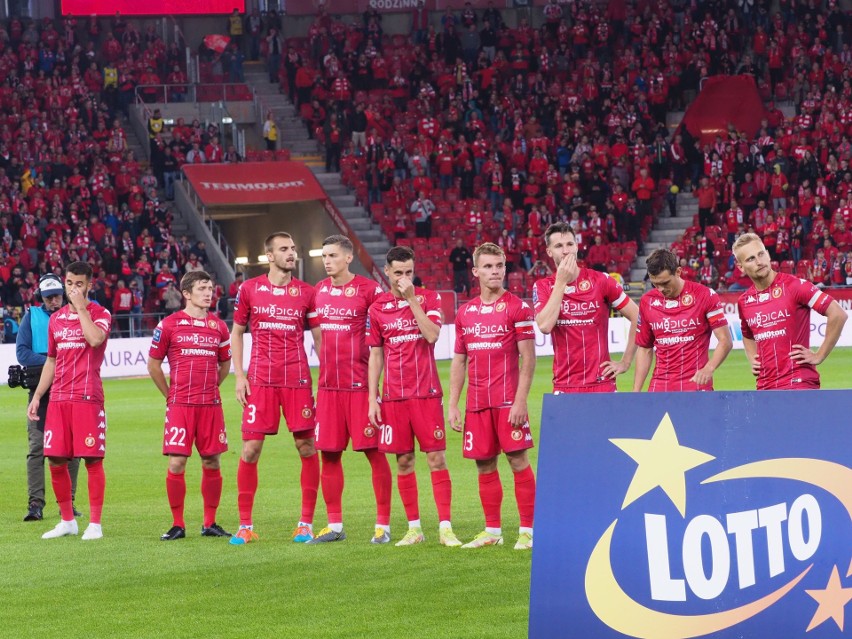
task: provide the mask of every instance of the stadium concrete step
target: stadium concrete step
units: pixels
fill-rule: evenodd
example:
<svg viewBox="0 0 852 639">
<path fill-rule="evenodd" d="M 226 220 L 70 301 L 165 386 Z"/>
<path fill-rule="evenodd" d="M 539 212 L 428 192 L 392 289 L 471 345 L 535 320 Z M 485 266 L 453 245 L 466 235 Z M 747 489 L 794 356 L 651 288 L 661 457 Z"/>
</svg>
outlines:
<svg viewBox="0 0 852 639">
<path fill-rule="evenodd" d="M 675 217 L 662 217 L 658 219 L 654 229 L 677 229 L 684 230 L 688 228 L 692 225 L 692 216 L 683 216 L 679 215 Z"/>
<path fill-rule="evenodd" d="M 685 111 L 670 111 L 667 113 L 666 120 L 667 127 L 671 133 L 679 126 L 683 118 Z"/>
<path fill-rule="evenodd" d="M 668 229 L 654 229 L 649 236 L 649 240 L 653 242 L 659 242 L 664 243 L 668 246 L 673 242 L 678 240 L 682 236 L 684 229 L 680 228 L 670 228 Z"/>
</svg>

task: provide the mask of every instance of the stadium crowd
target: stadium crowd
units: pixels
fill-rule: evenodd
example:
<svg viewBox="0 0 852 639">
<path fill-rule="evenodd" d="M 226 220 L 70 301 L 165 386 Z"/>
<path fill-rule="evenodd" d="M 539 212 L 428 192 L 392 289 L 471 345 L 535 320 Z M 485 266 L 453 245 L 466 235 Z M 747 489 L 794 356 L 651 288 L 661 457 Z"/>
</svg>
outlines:
<svg viewBox="0 0 852 639">
<path fill-rule="evenodd" d="M 800 273 L 825 286 L 852 283 L 849 237 L 852 94 L 848 17 L 833 3 L 787 2 L 774 14 L 768 2 L 636 3 L 550 3 L 545 6 L 543 24 L 535 29 L 521 16 L 516 28 L 509 28 L 492 2 L 486 11 L 447 8 L 437 25 L 422 8 L 414 11 L 411 37 L 384 35 L 381 14 L 371 10 L 349 24 L 320 10 L 306 37 L 288 39 L 279 73 L 282 86 L 297 105 L 309 132 L 325 146 L 327 169 L 338 169 L 388 235 L 444 263 L 423 281 L 444 287 L 453 277 L 448 257 L 459 236 L 470 249 L 484 240 L 498 241 L 517 267 L 513 292 L 529 294 L 525 273 L 541 256 L 536 239 L 551 221 L 567 220 L 577 232 L 583 258 L 597 268 L 626 273 L 658 215 L 669 205 L 673 213 L 679 198 L 697 197 L 706 212 L 673 247 L 698 279 L 705 251 L 722 287 L 742 285 L 742 273 L 734 270 L 730 247 L 738 235 L 753 230 L 763 238 L 784 271 Z M 754 135 L 732 128 L 706 145 L 682 128 L 671 134 L 666 125 L 666 112 L 687 107 L 711 74 L 752 74 L 767 105 L 765 122 Z M 797 116 L 788 122 L 773 100 L 794 102 Z"/>
<path fill-rule="evenodd" d="M 13 339 L 15 321 L 31 303 L 39 276 L 51 272 L 61 275 L 61 265 L 80 259 L 95 269 L 94 297 L 117 315 L 122 334 L 137 333 L 142 313 L 166 312 L 180 298 L 175 286 L 183 272 L 203 269 L 207 254 L 203 243 L 191 245 L 187 238 L 171 234 L 171 211 L 161 195 L 172 196 L 171 185 L 195 142 L 203 148 L 216 147 L 216 131 L 177 123 L 167 144 L 159 134 L 152 134 L 153 163 L 137 157 L 129 147 L 124 122 L 137 85 L 158 82 L 160 76 L 173 83 L 185 82 L 182 55 L 175 44 L 167 48 L 152 27 L 141 34 L 118 13 L 109 23 L 96 18 L 29 21 L 14 18 L 0 28 L 0 64 L 4 78 L 0 90 L 3 119 L 0 128 L 0 304 L 4 311 L 7 337 Z"/>
</svg>

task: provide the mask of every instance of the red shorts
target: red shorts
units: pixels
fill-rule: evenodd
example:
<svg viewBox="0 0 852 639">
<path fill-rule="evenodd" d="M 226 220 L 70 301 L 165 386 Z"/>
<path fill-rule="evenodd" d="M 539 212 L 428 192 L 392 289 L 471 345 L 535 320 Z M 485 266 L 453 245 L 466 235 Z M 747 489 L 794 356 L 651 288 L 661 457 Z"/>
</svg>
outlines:
<svg viewBox="0 0 852 639">
<path fill-rule="evenodd" d="M 60 458 L 104 458 L 105 452 L 106 418 L 103 405 L 98 403 L 69 401 L 49 401 L 44 428 L 44 456 Z"/>
<path fill-rule="evenodd" d="M 466 412 L 463 436 L 463 456 L 468 459 L 483 460 L 490 459 L 498 456 L 500 452 L 510 453 L 532 448 L 534 445 L 528 420 L 520 427 L 513 426 L 509 421 L 510 407 L 496 407 L 473 412 Z"/>
<path fill-rule="evenodd" d="M 594 385 L 586 386 L 580 386 L 560 387 L 554 389 L 554 395 L 570 393 L 601 393 L 616 392 L 616 382 L 613 380 Z"/>
<path fill-rule="evenodd" d="M 315 444 L 318 451 L 337 452 L 345 450 L 351 437 L 353 450 L 358 451 L 378 448 L 379 443 L 378 430 L 370 424 L 368 416 L 369 406 L 368 392 L 319 389 L 317 394 L 316 415 Z"/>
<path fill-rule="evenodd" d="M 380 427 L 380 436 L 378 450 L 383 453 L 404 454 L 414 452 L 414 439 L 416 438 L 422 452 L 442 451 L 446 449 L 443 407 L 441 398 L 420 398 L 397 401 L 384 402 L 381 406 L 383 423 Z"/>
<path fill-rule="evenodd" d="M 242 422 L 242 440 L 264 440 L 266 435 L 278 435 L 281 415 L 285 418 L 288 430 L 301 439 L 312 438 L 315 425 L 315 402 L 310 388 L 287 388 L 255 386 L 248 397 L 248 402 L 243 411 Z"/>
<path fill-rule="evenodd" d="M 173 405 L 167 405 L 163 445 L 163 455 L 191 456 L 193 443 L 202 457 L 213 456 L 228 451 L 228 446 L 222 405 Z"/>
</svg>

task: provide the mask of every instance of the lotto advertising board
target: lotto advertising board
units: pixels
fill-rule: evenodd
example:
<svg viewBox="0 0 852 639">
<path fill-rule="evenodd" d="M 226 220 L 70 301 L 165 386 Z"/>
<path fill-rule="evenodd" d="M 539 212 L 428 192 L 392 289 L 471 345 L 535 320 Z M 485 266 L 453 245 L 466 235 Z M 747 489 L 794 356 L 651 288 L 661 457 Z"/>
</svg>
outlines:
<svg viewBox="0 0 852 639">
<path fill-rule="evenodd" d="M 646 639 L 835 638 L 851 636 L 852 584 L 852 439 L 848 435 L 852 391 L 738 392 L 545 396 L 539 450 L 535 548 L 533 552 L 529 633 L 530 639 L 611 639 L 628 637 Z"/>
<path fill-rule="evenodd" d="M 88 16 L 92 15 L 107 16 L 114 16 L 118 10 L 123 16 L 195 15 L 220 14 L 231 14 L 235 8 L 241 13 L 245 13 L 245 0 L 92 0 L 61 0 L 61 10 L 63 15 Z"/>
</svg>

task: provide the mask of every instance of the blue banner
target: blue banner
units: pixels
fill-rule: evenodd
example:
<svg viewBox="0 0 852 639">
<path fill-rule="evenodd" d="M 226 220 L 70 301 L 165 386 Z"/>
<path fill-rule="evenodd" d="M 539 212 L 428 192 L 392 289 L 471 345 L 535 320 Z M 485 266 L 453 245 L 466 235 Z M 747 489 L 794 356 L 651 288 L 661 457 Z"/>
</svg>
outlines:
<svg viewBox="0 0 852 639">
<path fill-rule="evenodd" d="M 545 396 L 540 439 L 534 549 L 533 553 L 529 635 L 533 639 L 601 639 L 631 637 L 647 639 L 822 638 L 852 637 L 852 391 L 787 391 Z"/>
</svg>

